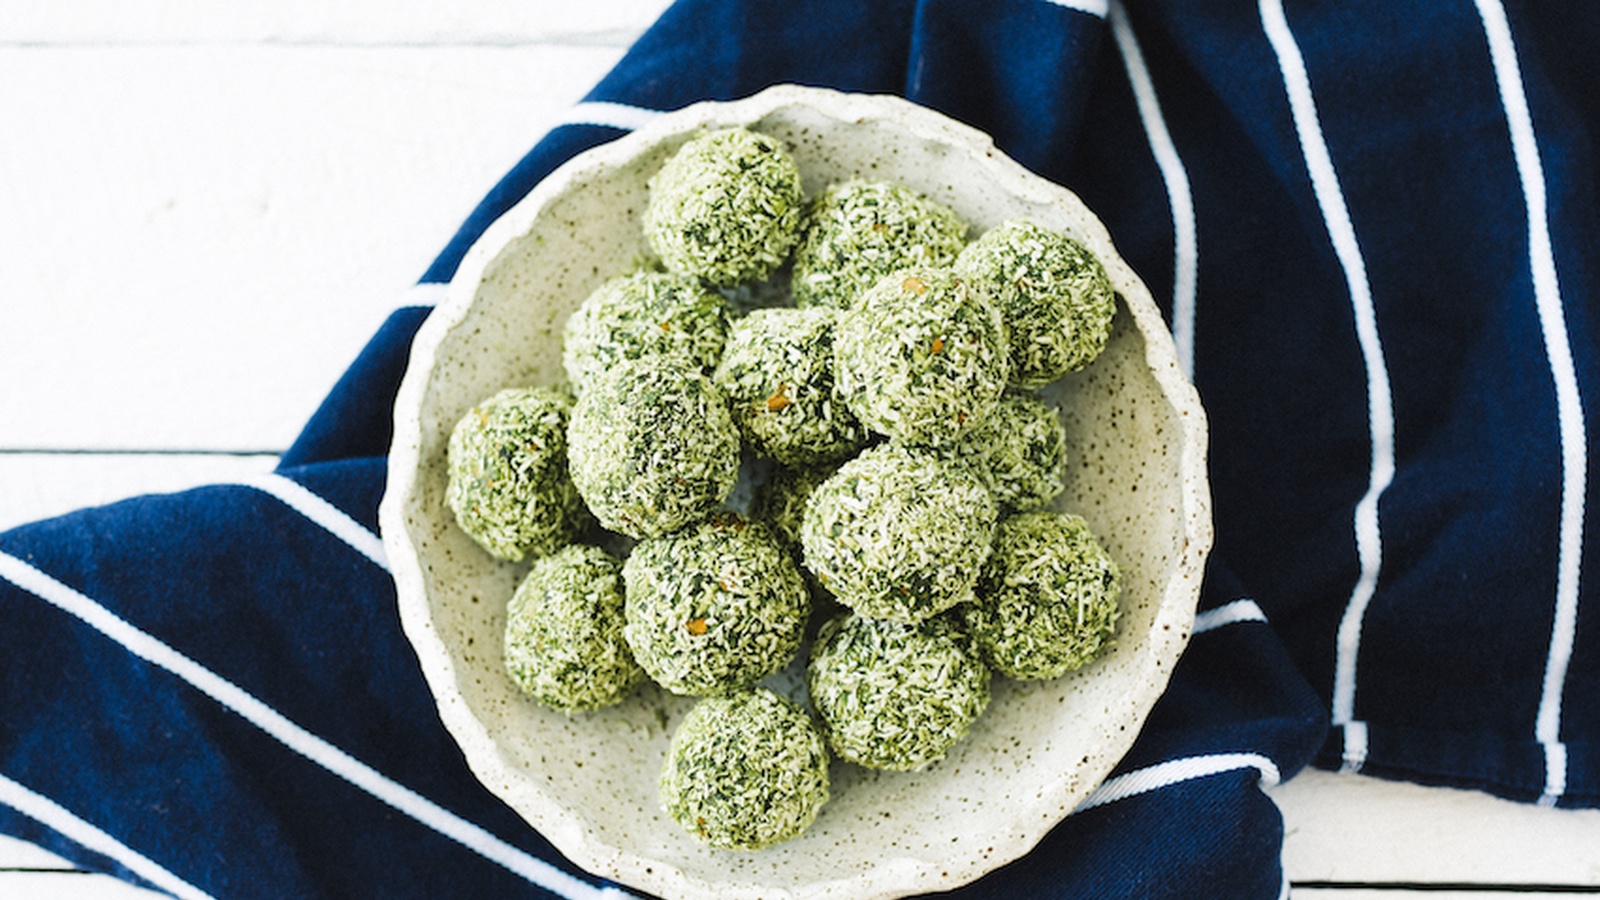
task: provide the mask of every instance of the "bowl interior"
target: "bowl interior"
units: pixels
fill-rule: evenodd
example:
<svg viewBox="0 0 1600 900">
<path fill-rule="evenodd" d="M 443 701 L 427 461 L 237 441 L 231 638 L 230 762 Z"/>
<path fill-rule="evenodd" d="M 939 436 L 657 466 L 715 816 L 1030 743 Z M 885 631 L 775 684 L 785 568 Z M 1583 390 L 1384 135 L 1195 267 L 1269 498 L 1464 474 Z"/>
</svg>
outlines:
<svg viewBox="0 0 1600 900">
<path fill-rule="evenodd" d="M 1146 288 L 1117 257 L 1103 228 L 1073 195 L 1026 173 L 970 130 L 897 99 L 783 87 L 740 102 L 694 106 L 570 162 L 486 233 L 464 263 L 448 298 L 420 333 L 397 411 L 396 445 L 382 522 L 399 585 L 402 616 L 446 722 L 481 779 L 580 866 L 636 887 L 670 896 L 883 896 L 953 887 L 1025 852 L 1090 791 L 1122 756 L 1165 683 L 1188 635 L 1210 531 L 1203 472 L 1204 421 Z M 1094 364 L 1047 389 L 1060 406 L 1070 441 L 1069 479 L 1057 507 L 1084 515 L 1123 570 L 1122 615 L 1114 648 L 1092 666 L 1056 681 L 1023 684 L 996 677 L 992 706 L 945 760 L 918 774 L 877 773 L 835 762 L 832 798 L 810 830 L 796 839 L 756 853 L 717 851 L 700 844 L 657 809 L 657 777 L 673 730 L 691 703 L 648 685 L 618 707 L 569 717 L 523 698 L 502 671 L 500 649 L 506 602 L 527 567 L 493 560 L 457 529 L 444 502 L 446 438 L 453 423 L 476 402 L 504 386 L 558 383 L 564 320 L 600 282 L 628 268 L 648 252 L 639 224 L 650 176 L 675 148 L 702 127 L 741 123 L 786 140 L 800 165 L 808 193 L 850 176 L 899 181 L 955 208 L 974 224 L 973 234 L 1020 215 L 1086 240 L 1106 263 L 1120 298 L 1111 344 Z"/>
</svg>

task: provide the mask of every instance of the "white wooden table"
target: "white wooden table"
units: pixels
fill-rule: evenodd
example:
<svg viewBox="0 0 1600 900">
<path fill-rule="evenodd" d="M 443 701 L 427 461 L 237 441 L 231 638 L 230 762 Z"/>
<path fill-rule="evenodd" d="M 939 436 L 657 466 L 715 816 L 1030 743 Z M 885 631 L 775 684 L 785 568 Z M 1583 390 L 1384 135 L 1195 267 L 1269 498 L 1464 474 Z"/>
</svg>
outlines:
<svg viewBox="0 0 1600 900">
<path fill-rule="evenodd" d="M 0 14 L 0 391 L 0 528 L 139 493 L 170 490 L 267 471 L 350 361 L 488 187 L 612 66 L 668 0 L 585 0 L 581 3 L 423 0 L 404 5 L 306 0 L 227 6 L 196 0 L 7 0 Z M 1297 897 L 1335 900 L 1600 895 L 1600 811 L 1561 812 L 1506 803 L 1484 796 L 1312 771 L 1273 790 L 1288 822 L 1285 861 Z M 135 898 L 149 895 L 107 877 L 87 874 L 23 842 L 0 838 L 0 898 Z"/>
</svg>

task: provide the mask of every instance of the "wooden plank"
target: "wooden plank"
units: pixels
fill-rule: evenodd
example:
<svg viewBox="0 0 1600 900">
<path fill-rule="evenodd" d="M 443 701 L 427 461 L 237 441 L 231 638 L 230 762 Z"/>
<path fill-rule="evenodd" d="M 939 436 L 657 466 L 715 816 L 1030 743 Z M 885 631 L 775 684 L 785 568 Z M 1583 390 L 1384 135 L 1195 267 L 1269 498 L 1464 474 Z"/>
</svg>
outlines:
<svg viewBox="0 0 1600 900">
<path fill-rule="evenodd" d="M 68 5 L 50 0 L 10 0 L 0 32 L 0 44 L 263 43 L 415 44 L 468 43 L 513 44 L 554 40 L 625 45 L 668 5 L 668 0 L 585 0 L 579 3 L 514 0 L 479 0 L 465 4 L 439 0 L 390 4 L 374 0 L 327 3 L 320 0 L 284 0 L 255 4 L 219 4 L 205 0 L 76 0 Z"/>
<path fill-rule="evenodd" d="M 0 357 L 0 448 L 278 450 L 287 445 L 328 389 L 483 194 L 619 57 L 615 48 L 541 46 L 410 48 L 225 47 L 157 48 L 11 48 L 0 53 L 0 197 L 0 271 L 6 272 Z"/>
<path fill-rule="evenodd" d="M 272 470 L 277 458 L 268 454 L 251 456 L 174 454 L 170 455 L 92 454 L 0 454 L 0 531 L 25 523 L 142 494 L 171 492 L 212 483 L 241 479 Z"/>
<path fill-rule="evenodd" d="M 0 872 L 0 896 L 30 900 L 155 900 L 169 895 L 137 888 L 106 875 L 77 872 Z"/>
<path fill-rule="evenodd" d="M 1285 817 L 1284 865 L 1293 883 L 1493 885 L 1551 885 L 1600 888 L 1600 810 L 1556 810 L 1509 802 L 1478 792 L 1437 788 L 1313 770 L 1304 772 L 1270 792 Z"/>
<path fill-rule="evenodd" d="M 0 835 L 0 886 L 5 885 L 4 876 L 8 870 L 43 870 L 70 871 L 76 869 L 71 863 L 33 844 L 8 836 Z M 12 896 L 1 889 L 0 896 Z"/>
</svg>

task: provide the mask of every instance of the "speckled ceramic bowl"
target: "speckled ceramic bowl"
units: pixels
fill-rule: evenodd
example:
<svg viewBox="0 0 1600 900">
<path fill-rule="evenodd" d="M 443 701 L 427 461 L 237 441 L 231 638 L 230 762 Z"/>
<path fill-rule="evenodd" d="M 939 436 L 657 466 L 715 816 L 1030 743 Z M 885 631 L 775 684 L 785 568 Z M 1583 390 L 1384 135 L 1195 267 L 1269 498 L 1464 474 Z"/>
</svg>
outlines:
<svg viewBox="0 0 1600 900">
<path fill-rule="evenodd" d="M 978 132 L 899 99 L 785 86 L 741 101 L 695 105 L 571 160 L 492 226 L 471 250 L 443 301 L 420 331 L 399 397 L 382 531 L 398 587 L 400 615 L 444 719 L 478 777 L 579 866 L 627 885 L 667 897 L 872 898 L 951 889 L 1027 852 L 1098 784 L 1126 751 L 1168 679 L 1189 635 L 1211 529 L 1205 467 L 1206 421 L 1148 289 L 1116 254 L 1105 229 L 1072 193 L 1027 173 Z M 900 181 L 954 207 L 981 230 L 1022 215 L 1079 236 L 1104 260 L 1121 300 L 1110 346 L 1090 367 L 1056 384 L 1071 442 L 1070 478 L 1058 505 L 1086 517 L 1123 569 L 1122 616 L 1114 649 L 1086 669 L 1054 681 L 1018 684 L 996 678 L 993 703 L 968 736 L 941 762 L 919 773 L 878 773 L 835 762 L 832 799 L 803 836 L 760 852 L 724 852 L 701 845 L 658 810 L 657 781 L 671 735 L 691 703 L 647 686 L 617 708 L 569 717 L 523 698 L 503 671 L 499 652 L 506 603 L 526 566 L 495 561 L 457 529 L 444 502 L 446 439 L 452 425 L 473 403 L 507 385 L 550 384 L 562 378 L 560 343 L 565 318 L 601 280 L 624 270 L 646 250 L 639 223 L 648 178 L 677 146 L 701 128 L 744 124 L 788 141 L 810 192 L 851 175 Z"/>
</svg>

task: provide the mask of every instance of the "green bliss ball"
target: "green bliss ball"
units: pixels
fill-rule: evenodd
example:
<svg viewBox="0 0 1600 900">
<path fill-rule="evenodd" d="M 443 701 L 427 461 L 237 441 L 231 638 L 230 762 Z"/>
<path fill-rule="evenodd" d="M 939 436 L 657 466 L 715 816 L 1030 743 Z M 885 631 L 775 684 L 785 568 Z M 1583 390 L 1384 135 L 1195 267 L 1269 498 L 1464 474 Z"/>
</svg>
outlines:
<svg viewBox="0 0 1600 900">
<path fill-rule="evenodd" d="M 448 440 L 446 501 L 461 529 L 494 557 L 515 561 L 548 553 L 574 539 L 585 521 L 582 501 L 569 475 L 567 438 L 571 401 L 563 394 L 551 388 L 504 389 L 469 410 L 455 425 Z"/>
<path fill-rule="evenodd" d="M 695 277 L 715 287 L 730 287 L 746 282 L 764 280 L 786 260 L 797 239 L 804 200 L 799 167 L 778 139 L 737 127 L 705 133 L 687 141 L 649 181 L 649 201 L 643 216 L 644 232 L 651 246 L 669 270 Z"/>
<path fill-rule="evenodd" d="M 1045 679 L 1057 677 L 1091 662 L 1105 650 L 1112 639 L 1118 615 L 1119 569 L 1080 516 L 1057 512 L 1036 512 L 1015 515 L 1000 521 L 993 551 L 984 568 L 972 603 L 962 606 L 960 612 L 985 660 L 997 672 L 1015 679 Z"/>
<path fill-rule="evenodd" d="M 764 688 L 700 701 L 691 709 L 672 738 L 659 783 L 662 809 L 686 830 L 714 848 L 754 851 L 793 838 L 810 826 L 829 797 L 828 753 L 820 732 L 804 709 Z"/>
<path fill-rule="evenodd" d="M 958 273 L 981 285 L 999 304 L 1010 331 L 1010 376 L 1012 384 L 1028 388 L 1039 387 L 1082 368 L 1098 356 L 1107 344 L 1115 311 L 1115 294 L 1103 265 L 1087 247 L 1067 235 L 1023 220 L 1012 220 L 983 234 L 963 251 L 954 265 Z"/>
<path fill-rule="evenodd" d="M 639 542 L 622 567 L 627 599 L 624 634 L 640 666 L 663 688 L 682 695 L 719 695 L 745 689 L 786 666 L 798 651 L 810 610 L 809 595 L 790 553 L 779 545 L 764 526 L 724 511 L 695 526 Z"/>
<path fill-rule="evenodd" d="M 534 562 L 509 603 L 504 639 L 504 660 L 511 677 L 524 692 L 545 705 L 568 712 L 600 708 L 618 703 L 644 677 L 623 637 L 624 611 L 620 562 L 598 547 L 573 544 Z"/>
<path fill-rule="evenodd" d="M 983 293 L 948 269 L 904 269 L 880 281 L 840 318 L 835 343 L 838 388 L 860 420 L 874 431 L 911 444 L 938 446 L 952 443 L 982 424 L 998 403 L 1007 382 L 1007 333 L 998 307 Z"/>
<path fill-rule="evenodd" d="M 899 771 L 916 771 L 941 758 L 965 735 L 990 701 L 990 673 L 970 646 L 970 642 L 945 616 L 914 625 L 846 615 L 831 620 L 820 629 L 807 669 L 807 686 L 830 748 L 839 758 L 871 768 Z"/>
<path fill-rule="evenodd" d="M 807 205 L 800 243 L 795 247 L 791 288 L 797 306 L 828 306 L 844 309 L 852 305 L 858 296 L 890 273 L 909 267 L 937 267 L 951 264 L 965 244 L 969 226 L 953 210 L 897 183 L 851 180 L 827 188 Z"/>
<path fill-rule="evenodd" d="M 636 364 L 613 369 L 582 393 L 573 408 L 567 437 L 572 479 L 587 506 L 604 528 L 638 538 L 664 534 L 701 519 L 719 506 L 736 485 L 741 443 L 727 407 L 726 398 L 708 377 L 694 370 L 678 371 Z"/>
<path fill-rule="evenodd" d="M 998 512 L 991 495 L 981 479 L 966 466 L 935 453 L 890 443 L 870 448 L 844 464 L 810 493 L 800 528 L 805 564 L 840 602 L 865 616 L 908 622 L 924 620 L 968 598 L 989 549 Z"/>
<path fill-rule="evenodd" d="M 759 455 L 790 465 L 842 458 L 865 444 L 867 433 L 835 390 L 833 342 L 836 311 L 828 308 L 801 309 L 783 307 L 754 310 L 734 324 L 713 378 L 730 398 L 734 417 L 747 446 Z"/>
<path fill-rule="evenodd" d="M 661 365 L 710 371 L 719 359 L 728 330 L 725 301 L 693 279 L 657 271 L 644 270 L 609 279 L 591 293 L 566 322 L 563 349 L 563 363 L 568 379 L 579 394 L 602 373 L 618 364 L 648 358 L 659 360 Z"/>
<path fill-rule="evenodd" d="M 1066 432 L 1057 410 L 1030 393 L 1008 392 L 983 426 L 955 447 L 955 454 L 970 464 L 985 480 L 1002 512 L 1029 511 L 1047 507 L 1063 489 L 1067 458 Z"/>
</svg>

